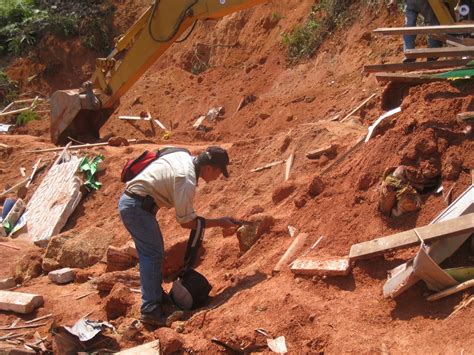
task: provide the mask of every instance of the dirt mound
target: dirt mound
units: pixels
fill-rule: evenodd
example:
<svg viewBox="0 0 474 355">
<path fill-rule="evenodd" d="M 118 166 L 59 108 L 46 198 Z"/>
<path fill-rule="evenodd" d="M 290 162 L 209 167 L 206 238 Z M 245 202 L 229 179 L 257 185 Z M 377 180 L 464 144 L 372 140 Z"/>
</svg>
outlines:
<svg viewBox="0 0 474 355">
<path fill-rule="evenodd" d="M 230 179 L 220 179 L 208 185 L 200 182 L 195 199 L 197 214 L 212 217 L 228 215 L 247 220 L 263 215 L 271 216 L 273 223 L 242 253 L 236 235 L 223 236 L 221 230 L 207 229 L 198 268 L 213 284 L 210 306 L 188 314 L 171 328 L 152 331 L 138 327 L 132 318 L 138 317 L 140 295 L 126 290 L 140 286 L 137 268 L 109 273 L 97 255 L 97 264 L 79 273 L 81 284 L 51 285 L 45 277 L 36 278 L 21 287 L 21 291 L 42 293 L 45 297 L 45 312 L 52 310 L 56 321 L 71 324 L 91 310 L 93 319 L 113 319 L 119 331 L 121 347 L 129 347 L 159 338 L 173 350 L 189 349 L 196 352 L 215 353 L 223 349 L 208 341 L 214 337 L 240 347 L 266 344 L 266 338 L 254 331 L 263 327 L 273 338 L 284 335 L 290 353 L 336 352 L 409 352 L 415 348 L 423 353 L 470 348 L 474 345 L 467 326 L 473 315 L 472 306 L 448 321 L 444 321 L 462 299 L 460 294 L 435 304 L 424 301 L 425 286 L 420 283 L 396 300 L 383 300 L 382 287 L 388 271 L 413 255 L 413 250 L 401 251 L 358 263 L 348 277 L 294 277 L 287 269 L 273 277 L 271 271 L 293 240 L 288 229 L 309 233 L 307 249 L 321 236 L 325 237 L 308 256 L 323 259 L 346 256 L 352 244 L 427 224 L 447 206 L 443 195 L 430 190 L 423 193 L 421 211 L 400 218 L 387 218 L 377 210 L 379 181 L 386 168 L 407 165 L 417 179 L 435 179 L 456 198 L 471 184 L 470 170 L 474 168 L 473 139 L 465 133 L 465 125 L 456 120 L 456 113 L 471 110 L 473 83 L 435 83 L 401 88 L 380 88 L 374 78 L 360 75 L 363 64 L 400 59 L 400 40 L 386 41 L 369 34 L 373 28 L 401 24 L 402 18 L 387 15 L 382 7 L 374 9 L 356 1 L 351 9 L 355 18 L 323 43 L 314 59 L 288 67 L 280 35 L 303 21 L 314 2 L 293 0 L 286 2 L 273 2 L 215 21 L 200 22 L 187 42 L 176 44 L 132 87 L 101 131 L 102 138 L 109 135 L 146 139 L 128 147 L 99 146 L 82 154 L 105 156 L 105 168 L 99 178 L 104 187 L 86 196 L 68 222 L 65 233 L 81 233 L 92 227 L 105 230 L 108 237 L 99 244 L 121 247 L 131 240 L 117 213 L 117 202 L 124 187 L 119 178 L 124 162 L 159 144 L 185 145 L 195 154 L 211 144 L 225 146 L 231 156 Z M 48 130 L 48 121 L 39 121 L 27 126 L 21 135 L 1 137 L 13 150 L 0 163 L 1 181 L 12 182 L 20 180 L 19 166 L 31 167 L 38 157 L 24 153 L 24 149 L 51 147 L 47 139 L 31 136 Z M 176 225 L 174 211 L 160 209 L 158 216 L 167 254 L 164 273 L 171 277 L 180 269 L 189 232 Z M 402 111 L 391 123 L 382 125 L 367 143 L 360 144 L 343 159 L 338 160 L 367 134 L 367 129 L 387 108 L 401 105 Z M 118 119 L 118 115 L 134 115 L 147 110 L 170 129 L 171 137 L 144 121 L 130 123 Z M 205 123 L 211 129 L 197 132 L 192 126 L 197 117 L 220 105 L 226 112 L 216 120 Z M 287 183 L 284 163 L 255 173 L 250 170 L 288 158 L 295 154 Z M 377 97 L 344 123 L 339 120 L 374 92 Z M 336 152 L 308 160 L 305 153 L 334 144 Z M 137 14 L 142 2 L 122 1 L 116 3 L 121 11 L 133 5 L 132 14 Z M 8 263 L 14 263 L 19 253 L 0 252 Z M 467 245 L 451 259 L 468 260 Z M 191 73 L 201 61 L 210 67 L 199 73 Z M 102 291 L 78 300 L 74 298 L 92 290 Z M 13 316 L 1 314 L 4 325 L 13 322 Z M 243 106 L 242 101 L 253 94 L 256 99 Z M 30 187 L 36 189 L 44 171 Z M 86 239 L 100 238 L 99 233 L 91 233 Z M 395 98 L 389 102 L 385 98 L 393 94 Z"/>
</svg>

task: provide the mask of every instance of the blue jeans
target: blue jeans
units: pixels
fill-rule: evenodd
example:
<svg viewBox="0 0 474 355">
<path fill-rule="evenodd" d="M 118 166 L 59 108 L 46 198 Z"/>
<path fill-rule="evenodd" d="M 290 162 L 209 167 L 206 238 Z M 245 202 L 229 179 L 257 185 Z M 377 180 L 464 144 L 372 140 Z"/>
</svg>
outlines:
<svg viewBox="0 0 474 355">
<path fill-rule="evenodd" d="M 413 27 L 417 25 L 417 19 L 420 13 L 423 15 L 425 24 L 430 26 L 439 25 L 439 23 L 436 17 L 427 0 L 407 0 L 405 7 L 405 27 Z M 414 49 L 415 45 L 416 35 L 404 35 L 404 50 L 410 49 Z M 428 48 L 435 48 L 442 47 L 442 42 L 429 37 L 428 40 Z"/>
<path fill-rule="evenodd" d="M 141 201 L 122 194 L 119 203 L 119 210 L 122 221 L 124 225 L 134 240 L 139 258 L 139 262 L 142 298 L 141 313 L 147 313 L 151 312 L 161 305 L 163 293 L 162 285 L 162 266 L 164 258 L 164 246 L 163 239 L 160 228 L 155 216 L 141 208 Z"/>
</svg>

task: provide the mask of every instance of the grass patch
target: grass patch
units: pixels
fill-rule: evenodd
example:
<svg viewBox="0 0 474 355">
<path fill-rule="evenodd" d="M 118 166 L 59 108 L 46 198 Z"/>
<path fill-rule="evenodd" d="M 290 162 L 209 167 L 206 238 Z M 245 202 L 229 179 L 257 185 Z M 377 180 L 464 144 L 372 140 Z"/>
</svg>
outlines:
<svg viewBox="0 0 474 355">
<path fill-rule="evenodd" d="M 17 84 L 8 77 L 7 74 L 0 70 L 0 105 L 5 106 L 9 103 L 15 100 L 18 94 L 18 89 Z"/>
<path fill-rule="evenodd" d="M 289 33 L 283 34 L 283 42 L 287 48 L 287 59 L 290 64 L 295 64 L 301 61 L 312 57 L 323 42 L 325 38 L 331 34 L 334 30 L 343 26 L 348 22 L 349 18 L 347 11 L 348 6 L 353 2 L 349 0 L 323 0 L 312 6 L 311 11 L 305 23 L 296 27 Z"/>
<path fill-rule="evenodd" d="M 16 119 L 16 125 L 19 126 L 23 126 L 27 124 L 27 123 L 38 119 L 38 114 L 34 111 L 30 110 L 26 110 L 18 114 L 17 118 Z"/>
<path fill-rule="evenodd" d="M 0 55 L 5 54 L 21 55 L 27 48 L 33 46 L 45 35 L 51 33 L 67 38 L 77 36 L 81 36 L 83 45 L 101 53 L 106 53 L 113 45 L 112 23 L 109 16 L 115 7 L 106 0 L 97 0 L 91 3 L 86 2 L 71 8 L 75 3 L 66 3 L 60 7 L 48 5 L 48 1 L 26 0 L 10 0 L 4 1 L 0 0 Z M 77 11 L 77 6 L 82 10 Z"/>
</svg>

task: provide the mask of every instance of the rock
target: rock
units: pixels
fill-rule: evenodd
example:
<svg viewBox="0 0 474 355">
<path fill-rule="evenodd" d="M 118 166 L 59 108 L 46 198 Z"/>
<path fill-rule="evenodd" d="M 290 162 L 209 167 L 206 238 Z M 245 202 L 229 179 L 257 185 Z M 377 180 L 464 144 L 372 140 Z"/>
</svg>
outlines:
<svg viewBox="0 0 474 355">
<path fill-rule="evenodd" d="M 320 148 L 307 153 L 306 156 L 309 159 L 318 159 L 323 155 L 325 155 L 329 157 L 333 157 L 336 155 L 337 151 L 338 145 L 334 144 L 331 144 L 331 145 Z"/>
<path fill-rule="evenodd" d="M 97 280 L 97 290 L 102 291 L 107 291 L 107 292 L 111 291 L 115 284 L 121 283 L 131 288 L 140 288 L 140 277 L 139 272 L 130 270 L 122 271 L 108 272 L 100 276 Z"/>
<path fill-rule="evenodd" d="M 129 242 L 124 246 L 120 248 L 112 246 L 109 246 L 106 253 L 107 257 L 107 272 L 115 271 L 119 271 L 126 270 L 136 265 L 138 261 L 138 256 L 133 242 Z"/>
<path fill-rule="evenodd" d="M 306 205 L 307 201 L 305 196 L 299 196 L 293 201 L 296 208 L 297 207 L 299 209 L 304 207 Z"/>
<path fill-rule="evenodd" d="M 287 135 L 286 135 L 283 141 L 281 146 L 280 147 L 280 152 L 283 153 L 286 151 L 292 141 L 292 140 L 291 136 Z"/>
<path fill-rule="evenodd" d="M 118 283 L 113 286 L 109 295 L 106 299 L 105 312 L 106 310 L 107 318 L 108 320 L 112 320 L 126 315 L 129 308 L 134 302 L 130 299 L 131 294 L 129 290 L 123 283 Z"/>
<path fill-rule="evenodd" d="M 170 354 L 180 352 L 183 350 L 183 340 L 182 336 L 178 334 L 173 330 L 169 328 L 160 328 L 155 331 L 153 335 L 160 340 L 162 351 L 163 354 Z"/>
<path fill-rule="evenodd" d="M 311 182 L 308 188 L 308 195 L 312 197 L 315 197 L 322 193 L 324 189 L 324 183 L 322 179 L 319 176 L 315 176 Z"/>
<path fill-rule="evenodd" d="M 62 267 L 79 268 L 85 268 L 93 265 L 100 261 L 104 256 L 113 236 L 103 228 L 92 227 L 82 232 L 76 231 L 69 231 L 53 237 L 49 243 L 43 263 L 43 269 L 48 272 Z"/>
<path fill-rule="evenodd" d="M 462 160 L 456 156 L 451 155 L 444 161 L 442 172 L 443 170 L 443 177 L 444 177 L 448 180 L 453 180 L 451 181 L 457 180 L 461 172 L 463 164 Z"/>
<path fill-rule="evenodd" d="M 116 137 L 111 137 L 108 141 L 108 145 L 117 147 L 124 146 L 128 146 L 130 145 L 128 141 L 128 140 L 123 137 L 118 136 Z"/>
<path fill-rule="evenodd" d="M 251 217 L 250 220 L 251 223 L 244 225 L 237 230 L 237 235 L 239 242 L 239 249 L 243 252 L 249 250 L 252 245 L 264 234 L 268 232 L 274 224 L 274 219 L 271 215 L 259 214 Z"/>
<path fill-rule="evenodd" d="M 272 195 L 272 199 L 275 204 L 276 204 L 282 201 L 291 195 L 296 189 L 295 183 L 285 182 L 276 187 L 273 191 Z"/>
<path fill-rule="evenodd" d="M 68 283 L 74 281 L 75 275 L 75 271 L 69 268 L 63 268 L 61 269 L 52 271 L 48 273 L 48 276 L 51 281 L 57 284 L 63 284 Z"/>
<path fill-rule="evenodd" d="M 43 305 L 43 297 L 39 295 L 18 292 L 4 291 L 0 291 L 0 310 L 7 311 L 12 311 L 17 313 L 26 314 L 30 313 L 37 308 Z"/>
<path fill-rule="evenodd" d="M 25 255 L 14 265 L 13 269 L 13 273 L 15 281 L 20 284 L 27 280 L 38 277 L 42 274 L 42 250 L 32 250 Z"/>
<path fill-rule="evenodd" d="M 8 277 L 10 278 L 0 279 L 0 290 L 4 290 L 9 289 L 16 286 L 16 283 L 14 278 L 12 277 Z"/>
</svg>

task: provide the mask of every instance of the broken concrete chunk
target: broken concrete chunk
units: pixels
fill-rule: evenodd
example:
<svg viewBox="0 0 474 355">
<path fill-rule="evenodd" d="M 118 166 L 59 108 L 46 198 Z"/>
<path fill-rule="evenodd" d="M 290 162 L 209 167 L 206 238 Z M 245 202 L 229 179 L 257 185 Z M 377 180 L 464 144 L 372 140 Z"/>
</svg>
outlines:
<svg viewBox="0 0 474 355">
<path fill-rule="evenodd" d="M 160 348 L 160 343 L 159 339 L 149 343 L 143 344 L 139 346 L 121 351 L 116 354 L 118 355 L 154 355 L 159 354 L 161 353 Z"/>
<path fill-rule="evenodd" d="M 37 308 L 43 305 L 43 297 L 39 295 L 25 293 L 6 291 L 0 291 L 0 310 L 8 311 L 12 311 L 17 313 L 26 314 L 30 313 Z"/>
<path fill-rule="evenodd" d="M 9 289 L 16 286 L 16 283 L 13 277 L 9 277 L 9 278 L 0 279 L 0 290 L 4 290 Z"/>
<path fill-rule="evenodd" d="M 63 284 L 68 283 L 73 281 L 75 277 L 75 271 L 70 268 L 61 268 L 63 269 L 56 270 L 49 272 L 48 276 L 51 281 L 57 284 Z"/>
<path fill-rule="evenodd" d="M 342 258 L 340 259 L 323 260 L 305 259 L 298 259 L 293 262 L 291 266 L 291 270 L 294 274 L 301 275 L 311 275 L 334 276 L 345 276 L 349 274 L 351 267 L 348 258 Z"/>
<path fill-rule="evenodd" d="M 75 176 L 79 166 L 81 159 L 72 155 L 70 161 L 53 165 L 31 198 L 27 206 L 28 214 L 28 234 L 33 242 L 42 247 L 47 247 L 49 241 L 51 237 L 59 233 L 66 223 L 69 217 L 77 206 L 82 196 L 80 190 L 81 182 L 79 178 Z"/>
</svg>

